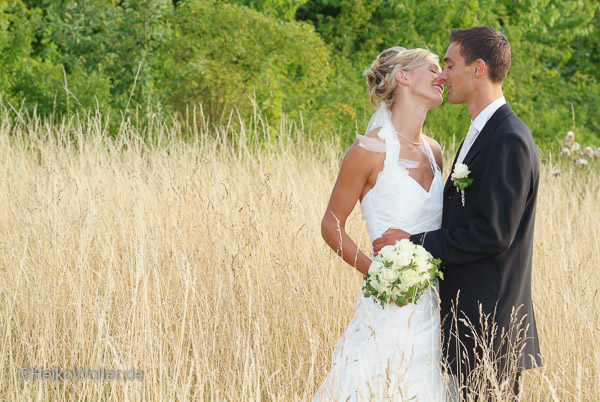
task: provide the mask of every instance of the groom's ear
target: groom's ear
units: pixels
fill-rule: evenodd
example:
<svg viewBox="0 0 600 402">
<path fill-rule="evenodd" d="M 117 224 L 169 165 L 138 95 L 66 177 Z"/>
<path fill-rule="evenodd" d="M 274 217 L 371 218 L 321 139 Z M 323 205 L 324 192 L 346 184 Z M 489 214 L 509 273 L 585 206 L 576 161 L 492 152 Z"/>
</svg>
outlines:
<svg viewBox="0 0 600 402">
<path fill-rule="evenodd" d="M 484 60 L 480 59 L 476 59 L 472 64 L 473 68 L 473 76 L 476 78 L 481 78 L 485 73 L 487 69 L 487 66 Z"/>
<path fill-rule="evenodd" d="M 395 75 L 395 77 L 397 81 L 398 82 L 405 85 L 409 85 L 409 81 L 407 76 L 405 72 L 402 70 L 398 70 Z"/>
</svg>

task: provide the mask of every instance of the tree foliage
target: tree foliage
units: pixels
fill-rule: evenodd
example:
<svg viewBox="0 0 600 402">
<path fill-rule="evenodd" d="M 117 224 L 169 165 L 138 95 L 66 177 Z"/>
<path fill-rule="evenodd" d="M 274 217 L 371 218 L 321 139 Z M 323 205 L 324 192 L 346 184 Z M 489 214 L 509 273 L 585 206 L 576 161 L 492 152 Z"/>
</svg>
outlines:
<svg viewBox="0 0 600 402">
<path fill-rule="evenodd" d="M 513 64 L 503 88 L 510 104 L 530 127 L 540 145 L 550 145 L 558 135 L 574 128 L 585 142 L 599 141 L 600 121 L 596 116 L 600 103 L 600 45 L 600 4 L 592 0 L 563 1 L 553 0 L 503 0 L 495 2 L 476 0 L 443 0 L 436 2 L 381 0 L 149 0 L 0 0 L 0 95 L 5 103 L 33 108 L 44 114 L 63 113 L 94 108 L 122 111 L 157 104 L 166 112 L 182 111 L 200 102 L 213 120 L 221 119 L 234 106 L 245 116 L 260 111 L 275 125 L 282 114 L 309 119 L 315 132 L 343 135 L 349 143 L 365 126 L 372 111 L 366 94 L 362 72 L 382 50 L 390 46 L 427 47 L 442 57 L 447 47 L 450 29 L 486 24 L 502 31 L 511 43 Z M 465 107 L 445 103 L 427 116 L 427 129 L 438 138 L 463 137 L 470 120 Z"/>
<path fill-rule="evenodd" d="M 246 113 L 252 113 L 255 106 L 275 122 L 283 112 L 297 117 L 300 112 L 306 112 L 312 107 L 315 93 L 326 84 L 329 69 L 328 52 L 323 42 L 309 24 L 283 21 L 242 6 L 215 2 L 190 0 L 178 7 L 172 20 L 177 29 L 171 40 L 165 43 L 160 52 L 163 59 L 161 82 L 170 83 L 164 92 L 164 101 L 176 109 L 184 110 L 188 104 L 201 103 L 205 105 L 210 116 L 214 119 L 235 107 Z"/>
<path fill-rule="evenodd" d="M 443 57 L 447 47 L 450 28 L 463 28 L 479 25 L 488 25 L 503 32 L 511 42 L 512 66 L 504 86 L 506 96 L 513 108 L 528 124 L 540 144 L 550 144 L 558 134 L 573 129 L 573 110 L 575 115 L 575 124 L 582 137 L 592 142 L 600 137 L 599 120 L 594 116 L 600 101 L 599 85 L 600 77 L 597 67 L 600 40 L 598 20 L 600 5 L 592 1 L 573 1 L 533 0 L 488 2 L 473 0 L 459 0 L 432 2 L 381 0 L 368 0 L 360 2 L 341 0 L 313 0 L 302 6 L 297 15 L 314 23 L 318 31 L 334 49 L 339 60 L 340 70 L 353 71 L 353 81 L 362 88 L 364 84 L 359 75 L 383 49 L 397 45 L 408 47 L 426 47 Z M 426 124 L 437 137 L 463 136 L 468 128 L 469 117 L 466 108 L 445 103 L 429 114 Z M 357 89 L 340 88 L 340 103 L 352 105 L 363 126 L 370 111 L 366 95 Z M 345 119 L 344 112 L 341 108 L 337 114 Z M 360 95 L 362 102 L 351 100 Z M 339 84 L 332 84 L 334 90 Z"/>
</svg>

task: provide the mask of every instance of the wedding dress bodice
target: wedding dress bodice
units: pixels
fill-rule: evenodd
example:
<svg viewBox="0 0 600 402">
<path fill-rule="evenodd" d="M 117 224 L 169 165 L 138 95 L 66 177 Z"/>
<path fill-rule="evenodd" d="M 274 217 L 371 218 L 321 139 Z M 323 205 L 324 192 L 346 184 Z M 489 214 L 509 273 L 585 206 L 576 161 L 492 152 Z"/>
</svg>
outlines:
<svg viewBox="0 0 600 402">
<path fill-rule="evenodd" d="M 441 172 L 435 161 L 433 154 L 427 142 L 423 140 L 434 176 L 428 192 L 415 180 L 409 174 L 408 167 L 415 167 L 414 162 L 403 160 L 399 156 L 401 146 L 397 135 L 390 119 L 384 121 L 378 133 L 378 137 L 385 141 L 385 158 L 383 170 L 379 173 L 375 186 L 364 196 L 360 205 L 367 227 L 369 235 L 372 241 L 379 237 L 389 228 L 401 229 L 408 233 L 413 234 L 439 229 L 441 225 L 443 182 Z"/>
</svg>

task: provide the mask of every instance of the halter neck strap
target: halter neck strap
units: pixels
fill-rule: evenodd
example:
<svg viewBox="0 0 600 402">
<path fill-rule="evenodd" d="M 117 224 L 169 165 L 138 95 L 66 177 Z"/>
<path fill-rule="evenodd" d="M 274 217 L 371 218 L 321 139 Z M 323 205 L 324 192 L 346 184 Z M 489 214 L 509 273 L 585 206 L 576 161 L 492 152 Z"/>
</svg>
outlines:
<svg viewBox="0 0 600 402">
<path fill-rule="evenodd" d="M 423 140 L 428 158 L 431 166 L 431 168 L 434 173 L 438 170 L 439 170 L 439 166 L 438 166 L 432 151 L 426 139 L 423 139 Z"/>
<path fill-rule="evenodd" d="M 378 131 L 378 136 L 385 141 L 386 152 L 386 156 L 384 162 L 384 166 L 397 165 L 399 160 L 399 154 L 401 147 L 400 143 L 394 130 L 389 119 L 385 119 L 379 132 Z"/>
</svg>

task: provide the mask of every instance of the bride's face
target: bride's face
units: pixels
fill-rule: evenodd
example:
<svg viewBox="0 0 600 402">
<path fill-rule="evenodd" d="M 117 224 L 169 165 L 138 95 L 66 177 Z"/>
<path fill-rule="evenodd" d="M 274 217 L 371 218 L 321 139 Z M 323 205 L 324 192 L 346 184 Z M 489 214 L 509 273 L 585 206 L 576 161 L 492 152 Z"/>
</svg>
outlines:
<svg viewBox="0 0 600 402">
<path fill-rule="evenodd" d="M 430 108 L 434 108 L 440 105 L 443 100 L 443 81 L 439 78 L 441 71 L 439 64 L 434 62 L 427 62 L 427 63 L 413 70 L 410 74 L 409 80 L 410 84 L 409 87 L 412 93 L 413 99 L 422 98 Z"/>
</svg>

